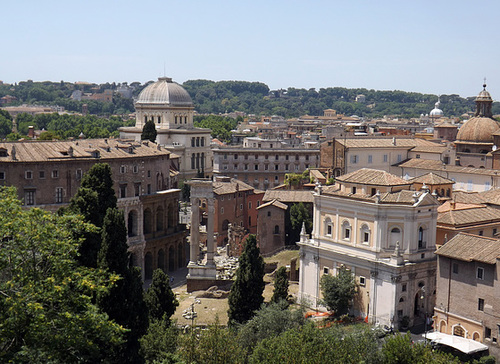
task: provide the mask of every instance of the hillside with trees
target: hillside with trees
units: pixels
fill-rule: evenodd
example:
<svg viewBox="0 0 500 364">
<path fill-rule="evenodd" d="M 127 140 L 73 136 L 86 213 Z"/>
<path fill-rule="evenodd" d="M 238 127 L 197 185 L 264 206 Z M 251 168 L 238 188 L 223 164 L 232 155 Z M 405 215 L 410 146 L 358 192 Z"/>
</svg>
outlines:
<svg viewBox="0 0 500 364">
<path fill-rule="evenodd" d="M 237 111 L 258 115 L 278 115 L 288 118 L 296 117 L 307 114 L 312 115 L 322 115 L 325 109 L 332 108 L 345 115 L 357 115 L 363 117 L 380 117 L 386 115 L 398 115 L 404 117 L 417 117 L 422 114 L 428 114 L 437 100 L 437 95 L 408 92 L 399 90 L 383 91 L 361 88 L 330 87 L 317 89 L 292 88 L 272 90 L 263 82 L 231 81 L 189 80 L 181 84 L 192 97 L 197 112 L 201 114 L 219 114 Z M 134 112 L 133 99 L 124 97 L 117 91 L 120 84 L 112 83 L 101 84 L 60 82 L 34 82 L 30 80 L 12 84 L 0 84 L 0 98 L 8 95 L 17 98 L 10 105 L 32 104 L 63 106 L 67 111 L 82 112 L 82 104 L 87 104 L 89 114 L 108 116 L 116 114 L 126 114 Z M 475 110 L 474 100 L 475 95 L 465 98 L 455 94 L 440 96 L 441 108 L 447 116 L 458 116 Z M 77 101 L 69 98 L 74 90 L 85 92 L 101 93 L 105 90 L 113 90 L 113 102 L 107 102 L 92 100 Z M 126 85 L 133 89 L 132 97 L 137 97 L 144 87 L 154 81 L 144 83 L 134 82 Z M 493 106 L 493 114 L 500 114 L 500 103 L 496 102 Z M 365 96 L 365 102 L 356 102 L 356 97 L 361 94 Z"/>
</svg>

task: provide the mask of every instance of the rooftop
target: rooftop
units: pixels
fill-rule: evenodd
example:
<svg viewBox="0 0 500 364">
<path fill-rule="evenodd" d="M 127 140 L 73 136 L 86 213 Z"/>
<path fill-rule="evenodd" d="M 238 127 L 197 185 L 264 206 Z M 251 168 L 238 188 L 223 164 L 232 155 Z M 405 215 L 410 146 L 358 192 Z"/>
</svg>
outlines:
<svg viewBox="0 0 500 364">
<path fill-rule="evenodd" d="M 495 264 L 500 254 L 500 244 L 499 240 L 493 238 L 489 238 L 468 234 L 460 233 L 439 248 L 435 253 L 437 255 L 468 262 L 475 261 L 488 264 Z"/>
</svg>

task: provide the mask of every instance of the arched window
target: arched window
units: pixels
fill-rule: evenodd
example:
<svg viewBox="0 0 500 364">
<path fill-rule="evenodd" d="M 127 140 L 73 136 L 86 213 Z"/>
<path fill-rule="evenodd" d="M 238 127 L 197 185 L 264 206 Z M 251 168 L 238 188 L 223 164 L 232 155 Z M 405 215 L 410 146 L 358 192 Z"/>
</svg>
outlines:
<svg viewBox="0 0 500 364">
<path fill-rule="evenodd" d="M 369 245 L 370 243 L 370 230 L 368 225 L 366 224 L 361 225 L 360 234 L 361 243 L 364 244 Z"/>
<path fill-rule="evenodd" d="M 342 224 L 342 239 L 349 241 L 351 240 L 351 226 L 349 222 L 350 221 L 345 220 Z"/>
<path fill-rule="evenodd" d="M 144 211 L 143 226 L 143 230 L 145 235 L 146 234 L 151 233 L 152 227 L 152 213 L 150 209 L 148 208 L 147 207 Z"/>
<path fill-rule="evenodd" d="M 229 222 L 226 218 L 222 223 L 222 231 L 227 231 L 228 229 Z"/>
<path fill-rule="evenodd" d="M 159 206 L 156 212 L 156 231 L 160 231 L 164 229 L 164 212 L 163 207 Z"/>
<path fill-rule="evenodd" d="M 426 247 L 426 231 L 421 225 L 418 230 L 418 249 L 425 249 Z"/>
<path fill-rule="evenodd" d="M 191 139 L 191 146 L 194 147 L 195 147 L 195 139 L 193 136 Z"/>
<path fill-rule="evenodd" d="M 453 327 L 453 335 L 456 336 L 465 337 L 465 331 L 463 327 L 459 325 Z"/>
<path fill-rule="evenodd" d="M 204 147 L 205 145 L 205 139 L 203 136 L 201 139 L 201 146 Z"/>
<path fill-rule="evenodd" d="M 135 210 L 131 210 L 128 215 L 128 221 L 127 225 L 128 235 L 130 237 L 137 236 L 138 232 L 137 231 L 137 220 L 138 222 L 137 211 Z"/>
<path fill-rule="evenodd" d="M 279 234 L 280 232 L 279 225 L 275 225 L 274 230 L 274 234 Z"/>
</svg>

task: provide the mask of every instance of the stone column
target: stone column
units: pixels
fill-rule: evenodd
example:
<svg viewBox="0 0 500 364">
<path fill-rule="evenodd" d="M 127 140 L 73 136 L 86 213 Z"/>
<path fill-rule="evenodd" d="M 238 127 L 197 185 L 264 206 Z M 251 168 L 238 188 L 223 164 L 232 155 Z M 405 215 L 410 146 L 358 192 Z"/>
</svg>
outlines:
<svg viewBox="0 0 500 364">
<path fill-rule="evenodd" d="M 214 257 L 215 250 L 214 241 L 214 216 L 215 212 L 214 203 L 214 198 L 208 198 L 207 201 L 208 207 L 207 232 L 207 261 L 206 266 L 215 266 Z"/>
<path fill-rule="evenodd" d="M 190 257 L 189 266 L 197 265 L 199 250 L 199 226 L 200 222 L 199 215 L 199 198 L 191 198 L 191 217 L 190 240 Z"/>
</svg>

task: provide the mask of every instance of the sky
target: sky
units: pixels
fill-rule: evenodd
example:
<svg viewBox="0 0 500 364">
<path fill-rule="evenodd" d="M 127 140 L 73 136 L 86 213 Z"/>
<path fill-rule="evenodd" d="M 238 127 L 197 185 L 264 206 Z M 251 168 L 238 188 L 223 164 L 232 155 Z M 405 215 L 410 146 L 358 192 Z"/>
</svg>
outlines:
<svg viewBox="0 0 500 364">
<path fill-rule="evenodd" d="M 309 1 L 255 0 L 249 1 L 133 0 L 45 0 L 18 0 L 5 2 L 1 8 L 2 38 L 0 54 L 0 80 L 10 83 L 31 79 L 35 81 L 139 82 L 143 83 L 164 75 L 179 83 L 195 79 L 257 81 L 265 83 L 272 89 L 293 87 L 306 88 L 344 87 L 383 90 L 398 90 L 436 94 L 458 94 L 463 97 L 477 96 L 486 77 L 487 89 L 495 100 L 500 100 L 500 28 L 497 24 L 500 11 L 500 0 L 473 1 L 467 0 L 416 1 L 352 0 Z"/>
</svg>

